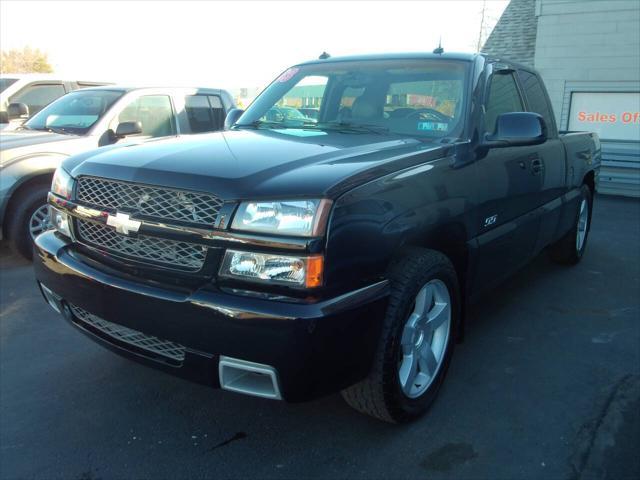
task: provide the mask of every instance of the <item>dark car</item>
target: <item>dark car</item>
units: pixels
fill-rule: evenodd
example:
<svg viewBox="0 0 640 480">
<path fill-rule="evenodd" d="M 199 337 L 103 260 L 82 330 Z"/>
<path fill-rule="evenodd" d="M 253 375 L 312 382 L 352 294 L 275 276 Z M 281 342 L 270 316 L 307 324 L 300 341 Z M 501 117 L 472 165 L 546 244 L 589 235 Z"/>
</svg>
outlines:
<svg viewBox="0 0 640 480">
<path fill-rule="evenodd" d="M 297 402 L 339 391 L 354 408 L 386 421 L 403 422 L 422 414 L 435 398 L 463 328 L 465 307 L 546 248 L 559 263 L 576 264 L 585 252 L 600 158 L 599 137 L 590 133 L 559 134 L 545 89 L 535 70 L 480 54 L 409 54 L 316 60 L 287 69 L 244 112 L 230 111 L 227 131 L 190 138 L 165 140 L 129 147 L 114 146 L 68 158 L 56 172 L 49 198 L 56 229 L 36 237 L 34 266 L 39 286 L 50 305 L 91 338 L 114 351 L 167 372 L 235 392 Z M 308 101 L 299 97 L 307 91 L 322 99 L 318 121 L 266 118 L 273 106 Z M 307 89 L 311 77 L 318 83 Z"/>
</svg>

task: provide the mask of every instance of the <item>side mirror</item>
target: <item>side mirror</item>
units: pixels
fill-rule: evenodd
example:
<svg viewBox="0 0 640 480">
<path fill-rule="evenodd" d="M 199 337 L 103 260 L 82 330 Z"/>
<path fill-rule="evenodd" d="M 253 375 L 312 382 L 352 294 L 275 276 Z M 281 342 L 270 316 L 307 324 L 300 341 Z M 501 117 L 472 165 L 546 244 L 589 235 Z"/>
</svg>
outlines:
<svg viewBox="0 0 640 480">
<path fill-rule="evenodd" d="M 229 111 L 226 116 L 224 123 L 224 130 L 229 130 L 237 121 L 244 112 L 244 110 L 235 108 Z"/>
<path fill-rule="evenodd" d="M 8 105 L 7 112 L 8 120 L 22 118 L 27 118 L 29 115 L 29 108 L 26 104 L 22 103 L 12 103 Z"/>
<path fill-rule="evenodd" d="M 545 122 L 541 115 L 531 112 L 513 112 L 500 114 L 496 119 L 495 133 L 491 135 L 487 135 L 484 144 L 485 147 L 493 148 L 534 145 L 543 144 L 547 139 L 547 130 Z"/>
<path fill-rule="evenodd" d="M 140 121 L 131 121 L 127 122 L 123 122 L 119 123 L 116 129 L 115 136 L 117 138 L 124 138 L 124 137 L 143 133 L 142 132 L 142 126 Z"/>
<path fill-rule="evenodd" d="M 0 111 L 0 124 L 4 124 L 9 123 L 8 111 Z"/>
</svg>

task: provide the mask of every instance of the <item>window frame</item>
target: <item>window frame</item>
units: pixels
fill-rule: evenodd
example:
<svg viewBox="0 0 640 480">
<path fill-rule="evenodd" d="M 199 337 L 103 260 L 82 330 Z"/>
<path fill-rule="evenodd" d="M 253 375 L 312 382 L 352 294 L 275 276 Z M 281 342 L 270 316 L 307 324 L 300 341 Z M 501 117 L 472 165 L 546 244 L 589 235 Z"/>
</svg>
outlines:
<svg viewBox="0 0 640 480">
<path fill-rule="evenodd" d="M 42 106 L 42 109 L 54 101 L 70 92 L 64 82 L 52 81 L 35 81 L 37 82 L 32 82 L 24 86 L 19 90 L 9 97 L 8 104 L 13 103 L 25 103 L 23 102 L 16 102 L 15 97 L 19 95 L 22 95 L 35 88 L 42 87 L 61 87 L 64 93 L 50 101 L 49 103 Z M 36 113 L 30 110 L 29 115 L 30 117 Z M 29 107 L 31 106 L 27 104 Z"/>
<path fill-rule="evenodd" d="M 165 138 L 173 136 L 177 136 L 181 134 L 176 112 L 173 95 L 167 92 L 137 92 L 133 95 L 125 95 L 113 106 L 114 112 L 112 117 L 106 121 L 104 128 L 105 131 L 110 130 L 114 132 L 117 127 L 117 124 L 114 125 L 114 121 L 119 117 L 122 112 L 132 104 L 144 97 L 153 96 L 162 96 L 168 98 L 171 111 L 171 121 L 173 133 L 169 135 L 160 137 L 154 137 L 141 134 L 134 137 L 155 138 Z"/>
<path fill-rule="evenodd" d="M 488 134 L 492 134 L 493 132 L 487 129 L 487 108 L 489 100 L 493 77 L 496 75 L 510 75 L 513 79 L 522 107 L 522 112 L 528 111 L 524 93 L 521 85 L 517 76 L 517 69 L 510 65 L 501 62 L 500 64 L 494 63 L 489 64 L 488 68 L 487 79 L 484 90 L 482 106 L 483 110 L 481 130 L 483 133 L 483 138 Z"/>
<path fill-rule="evenodd" d="M 520 71 L 531 75 L 535 77 L 542 90 L 543 96 L 549 108 L 551 123 L 547 122 L 547 119 L 543 117 L 545 121 L 549 138 L 554 138 L 558 136 L 558 131 L 555 116 L 549 95 L 545 85 L 539 73 L 525 68 L 518 68 L 516 77 L 519 84 L 524 95 L 526 104 L 526 112 L 539 113 L 532 111 L 529 102 L 529 97 L 522 81 L 520 77 Z"/>
</svg>

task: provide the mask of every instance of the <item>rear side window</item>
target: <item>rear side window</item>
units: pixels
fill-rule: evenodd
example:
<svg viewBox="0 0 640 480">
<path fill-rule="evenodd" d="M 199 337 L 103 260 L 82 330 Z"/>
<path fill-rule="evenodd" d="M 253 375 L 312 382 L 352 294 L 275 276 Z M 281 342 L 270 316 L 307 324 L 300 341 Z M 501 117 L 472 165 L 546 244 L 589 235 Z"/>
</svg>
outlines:
<svg viewBox="0 0 640 480">
<path fill-rule="evenodd" d="M 43 84 L 41 85 L 34 85 L 28 86 L 10 98 L 10 103 L 22 103 L 28 105 L 30 115 L 36 113 L 53 101 L 66 94 L 66 92 L 62 84 Z"/>
<path fill-rule="evenodd" d="M 485 128 L 487 132 L 494 132 L 497 118 L 500 114 L 514 112 L 519 112 L 523 111 L 523 106 L 514 77 L 512 73 L 497 73 L 492 76 L 491 81 L 488 100 L 486 105 L 485 124 Z"/>
<path fill-rule="evenodd" d="M 219 97 L 215 95 L 189 95 L 185 97 L 185 109 L 189 123 L 190 128 L 192 133 L 197 133 L 221 130 L 224 124 L 225 112 L 221 101 Z"/>
<path fill-rule="evenodd" d="M 549 129 L 554 125 L 553 120 L 553 115 L 547 100 L 542 84 L 536 75 L 526 71 L 519 71 L 518 73 L 522 86 L 527 98 L 529 110 L 539 114 L 543 117 Z"/>
</svg>

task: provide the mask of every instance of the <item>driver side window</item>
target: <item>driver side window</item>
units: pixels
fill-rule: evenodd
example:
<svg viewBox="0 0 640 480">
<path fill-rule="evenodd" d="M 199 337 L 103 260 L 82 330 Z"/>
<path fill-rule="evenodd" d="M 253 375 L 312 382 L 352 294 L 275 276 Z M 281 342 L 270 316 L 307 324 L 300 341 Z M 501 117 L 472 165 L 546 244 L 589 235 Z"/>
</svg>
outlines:
<svg viewBox="0 0 640 480">
<path fill-rule="evenodd" d="M 138 98 L 134 100 L 119 113 L 112 121 L 110 125 L 110 129 L 115 131 L 119 123 L 140 121 L 142 128 L 141 136 L 154 137 L 158 137 L 175 135 L 176 131 L 173 110 L 169 96 L 163 95 L 146 95 Z"/>
<path fill-rule="evenodd" d="M 486 103 L 485 124 L 485 131 L 489 133 L 495 133 L 496 119 L 500 114 L 514 112 L 520 112 L 524 111 L 523 104 L 514 78 L 513 73 L 495 73 L 491 78 L 488 99 Z"/>
</svg>

